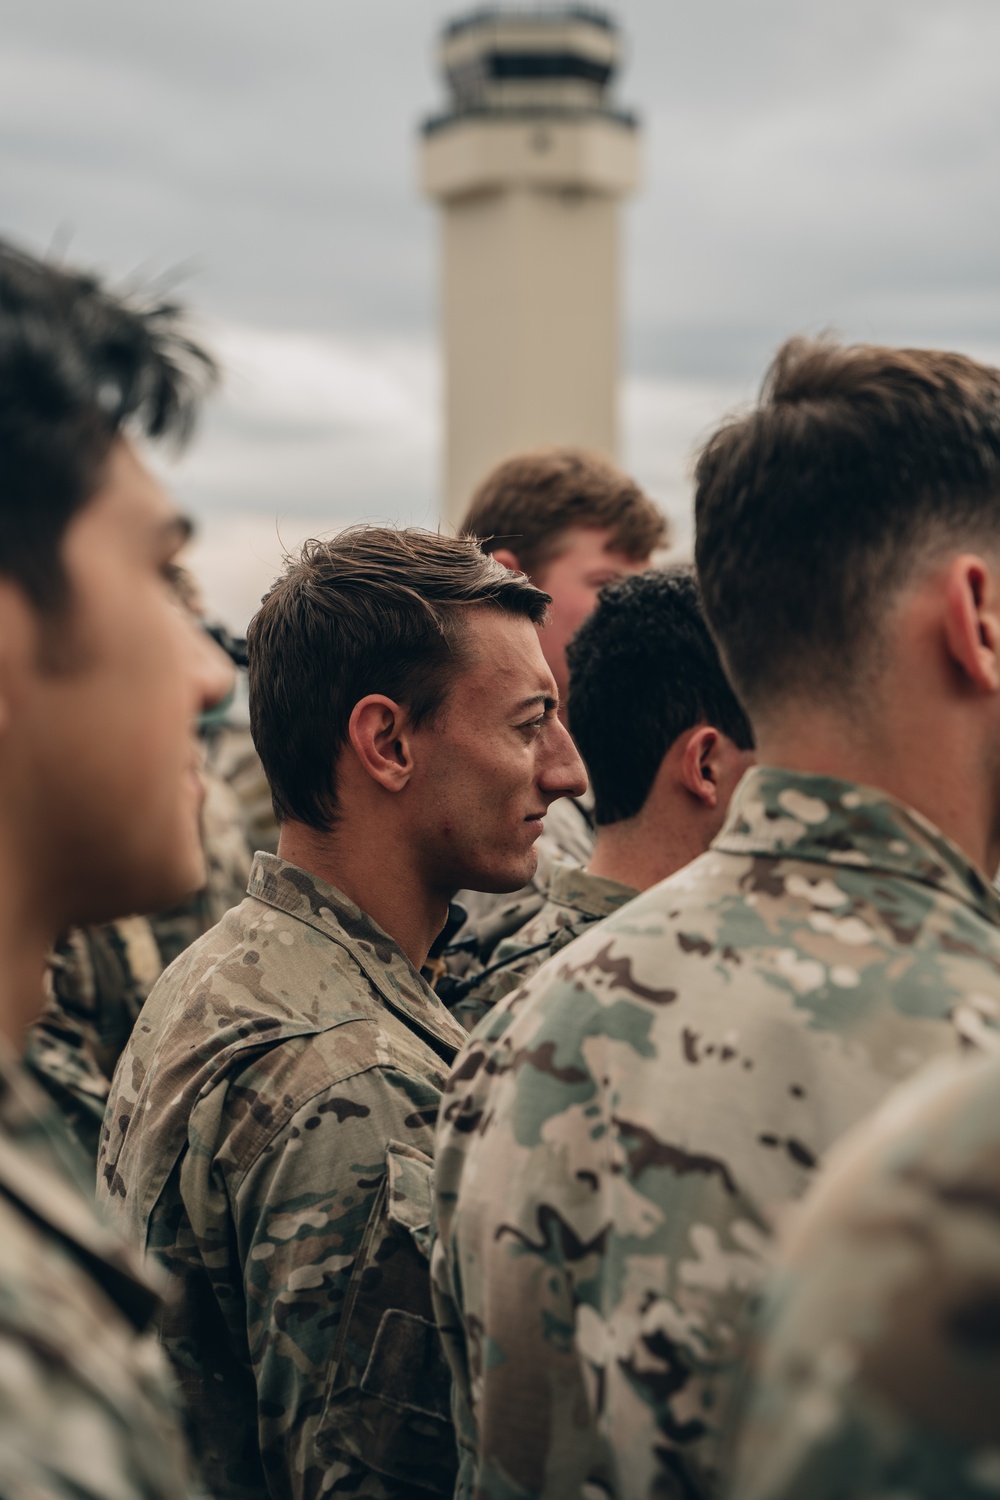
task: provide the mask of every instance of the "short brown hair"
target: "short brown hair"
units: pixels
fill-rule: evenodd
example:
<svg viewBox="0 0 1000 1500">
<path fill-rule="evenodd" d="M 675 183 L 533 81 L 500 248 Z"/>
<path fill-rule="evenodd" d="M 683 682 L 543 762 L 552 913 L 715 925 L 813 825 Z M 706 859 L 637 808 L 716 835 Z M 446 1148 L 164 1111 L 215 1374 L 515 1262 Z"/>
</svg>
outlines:
<svg viewBox="0 0 1000 1500">
<path fill-rule="evenodd" d="M 559 553 L 561 537 L 572 527 L 611 529 L 611 546 L 634 560 L 644 560 L 669 538 L 665 516 L 636 483 L 599 454 L 570 448 L 545 448 L 513 456 L 496 466 L 477 487 L 460 529 L 463 535 L 478 538 L 484 551 L 491 553 L 501 547 L 514 551 L 524 571 L 532 577 Z"/>
<path fill-rule="evenodd" d="M 443 704 L 451 678 L 463 663 L 463 613 L 468 606 L 486 607 L 542 623 L 550 597 L 483 554 L 473 542 L 416 530 L 360 526 L 346 530 L 330 541 L 309 540 L 271 588 L 250 625 L 247 639 L 251 733 L 271 787 L 277 821 L 295 820 L 318 829 L 330 829 L 337 814 L 336 761 L 346 739 L 353 706 L 368 693 L 383 693 L 406 707 L 412 724 L 426 723 Z"/>
<path fill-rule="evenodd" d="M 878 664 L 885 619 L 895 597 L 929 547 L 1000 542 L 1000 371 L 953 352 L 843 344 L 827 339 L 791 339 L 780 349 L 765 378 L 757 408 L 725 424 L 706 444 L 696 469 L 696 559 L 706 613 L 736 689 L 752 714 L 787 700 L 835 697 L 845 703 L 863 692 Z"/>
</svg>

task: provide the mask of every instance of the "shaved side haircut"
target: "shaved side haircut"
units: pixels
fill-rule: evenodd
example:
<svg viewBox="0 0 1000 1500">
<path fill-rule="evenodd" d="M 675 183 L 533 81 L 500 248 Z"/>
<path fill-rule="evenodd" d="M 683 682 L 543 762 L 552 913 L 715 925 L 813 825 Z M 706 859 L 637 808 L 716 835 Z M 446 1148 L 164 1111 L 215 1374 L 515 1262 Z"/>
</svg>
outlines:
<svg viewBox="0 0 1000 1500">
<path fill-rule="evenodd" d="M 954 546 L 976 548 L 1000 546 L 1000 371 L 955 353 L 794 339 L 782 346 L 768 372 L 756 408 L 724 425 L 706 444 L 696 469 L 696 557 L 705 611 L 737 691 L 752 716 L 794 699 L 851 701 L 878 672 L 885 617 L 915 570 Z"/>
</svg>

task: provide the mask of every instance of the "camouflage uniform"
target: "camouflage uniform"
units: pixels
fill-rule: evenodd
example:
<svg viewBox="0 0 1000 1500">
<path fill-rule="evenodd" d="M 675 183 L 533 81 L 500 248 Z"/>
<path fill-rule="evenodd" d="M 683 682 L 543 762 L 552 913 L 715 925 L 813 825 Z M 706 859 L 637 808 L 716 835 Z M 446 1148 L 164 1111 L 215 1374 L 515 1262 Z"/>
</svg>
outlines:
<svg viewBox="0 0 1000 1500">
<path fill-rule="evenodd" d="M 693 1496 L 711 1493 L 747 1296 L 760 1280 L 773 1212 L 804 1191 L 820 1153 L 923 1061 L 983 1035 L 1000 1005 L 1000 898 L 962 854 L 921 817 L 881 793 L 829 779 L 758 768 L 743 779 L 720 838 L 709 852 L 584 935 L 493 1010 L 466 1045 L 449 1079 L 438 1134 L 436 1202 L 440 1236 L 432 1258 L 436 1308 L 456 1375 L 462 1493 L 489 1497 L 592 1494 Z"/>
<path fill-rule="evenodd" d="M 939 1064 L 892 1096 L 884 1110 L 845 1141 L 797 1216 L 767 1302 L 766 1335 L 740 1449 L 732 1500 L 902 1500 L 987 1500 L 1000 1490 L 1000 1060 Z"/>
<path fill-rule="evenodd" d="M 95 1165 L 111 1076 L 149 991 L 163 967 L 153 927 L 147 917 L 133 916 L 95 927 L 70 929 L 50 955 L 45 1011 L 27 1032 L 24 1062 L 28 1070 L 52 1098 L 73 1135 Z"/>
<path fill-rule="evenodd" d="M 470 1031 L 496 1003 L 538 969 L 549 956 L 559 951 L 595 922 L 609 916 L 638 894 L 635 889 L 612 880 L 593 875 L 573 865 L 558 863 L 550 870 L 544 905 L 512 935 L 502 940 L 493 951 L 482 978 L 449 1007 L 452 1014 Z"/>
<path fill-rule="evenodd" d="M 180 1500 L 204 1493 L 191 1473 L 178 1419 L 173 1381 L 149 1325 L 160 1305 L 135 1256 L 95 1215 L 85 1165 L 68 1149 L 57 1112 L 4 1049 L 0 1055 L 0 1489 L 6 1500 L 76 1500 L 99 1496 L 107 1500 Z"/>
<path fill-rule="evenodd" d="M 205 887 L 175 907 L 151 917 L 131 916 L 101 926 L 73 929 L 62 938 L 50 958 L 47 1004 L 41 1018 L 28 1030 L 24 1064 L 55 1101 L 70 1130 L 95 1165 L 111 1077 L 150 990 L 165 967 L 244 896 L 251 860 L 237 797 L 219 775 L 205 771 L 206 792 L 201 821 L 207 876 Z"/>
<path fill-rule="evenodd" d="M 219 1497 L 314 1497 L 328 1490 L 373 1497 L 452 1493 L 456 1458 L 450 1414 L 450 1378 L 433 1322 L 428 1268 L 433 1132 L 445 1077 L 464 1034 L 392 940 L 340 892 L 275 856 L 257 854 L 246 900 L 184 954 L 154 987 L 114 1078 L 99 1169 L 98 1194 L 129 1238 L 151 1251 L 169 1271 L 173 1296 L 162 1324 L 163 1340 L 178 1369 L 191 1409 L 195 1444 L 210 1486 Z"/>
<path fill-rule="evenodd" d="M 194 941 L 217 924 L 230 909 L 242 900 L 246 892 L 252 859 L 240 801 L 235 791 L 215 770 L 204 767 L 205 797 L 201 814 L 201 834 L 206 867 L 206 883 L 202 888 L 173 908 L 156 914 L 150 920 L 161 959 L 161 970 L 167 967 Z"/>
<path fill-rule="evenodd" d="M 242 820 L 252 849 L 275 853 L 278 841 L 278 829 L 273 810 L 270 787 L 254 745 L 248 725 L 229 722 L 213 730 L 207 740 L 208 765 L 232 788 L 240 806 Z"/>
</svg>

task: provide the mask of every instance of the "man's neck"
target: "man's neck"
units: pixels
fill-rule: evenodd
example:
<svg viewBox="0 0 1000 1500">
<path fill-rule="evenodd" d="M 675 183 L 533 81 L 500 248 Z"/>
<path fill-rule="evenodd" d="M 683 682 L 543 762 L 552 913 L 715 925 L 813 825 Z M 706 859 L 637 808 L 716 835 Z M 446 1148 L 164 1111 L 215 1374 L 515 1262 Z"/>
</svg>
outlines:
<svg viewBox="0 0 1000 1500">
<path fill-rule="evenodd" d="M 383 847 L 370 825 L 365 835 L 341 822 L 330 832 L 321 832 L 299 823 L 285 823 L 280 830 L 278 856 L 320 878 L 344 894 L 396 942 L 416 970 L 422 969 L 431 946 L 447 919 L 449 895 L 427 889 L 407 859 L 405 849 Z"/>
<path fill-rule="evenodd" d="M 1000 854 L 990 815 L 992 796 L 989 773 L 977 761 L 976 748 L 970 737 L 959 734 L 943 714 L 934 732 L 916 725 L 908 732 L 865 737 L 838 718 L 818 710 L 803 729 L 796 721 L 758 729 L 758 763 L 807 774 L 828 776 L 880 789 L 917 811 L 949 838 L 978 868 L 992 879 Z"/>
<path fill-rule="evenodd" d="M 689 820 L 679 816 L 673 819 L 660 817 L 650 818 L 643 812 L 633 818 L 598 828 L 593 853 L 586 867 L 590 874 L 613 880 L 641 892 L 672 875 L 703 853 L 706 846 L 703 832 L 689 826 Z"/>
</svg>

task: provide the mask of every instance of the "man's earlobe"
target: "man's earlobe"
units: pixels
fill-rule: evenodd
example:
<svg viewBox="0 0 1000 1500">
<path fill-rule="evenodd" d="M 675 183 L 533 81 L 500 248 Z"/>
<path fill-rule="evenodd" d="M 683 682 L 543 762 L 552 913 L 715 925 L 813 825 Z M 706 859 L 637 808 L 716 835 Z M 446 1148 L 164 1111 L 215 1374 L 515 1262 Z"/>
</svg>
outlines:
<svg viewBox="0 0 1000 1500">
<path fill-rule="evenodd" d="M 396 792 L 403 790 L 413 773 L 407 711 L 387 696 L 372 694 L 362 699 L 354 706 L 349 723 L 349 740 L 355 754 L 369 776 L 387 791 Z"/>
<path fill-rule="evenodd" d="M 953 560 L 947 577 L 945 631 L 949 652 L 967 679 L 982 693 L 1000 692 L 1000 621 L 997 577 L 982 558 L 972 555 L 963 555 Z"/>
<path fill-rule="evenodd" d="M 681 759 L 681 778 L 686 789 L 708 807 L 714 808 L 718 801 L 718 782 L 716 760 L 719 747 L 719 732 L 710 725 L 701 725 L 690 732 Z"/>
</svg>

